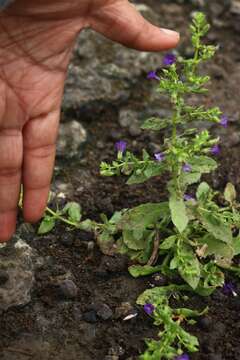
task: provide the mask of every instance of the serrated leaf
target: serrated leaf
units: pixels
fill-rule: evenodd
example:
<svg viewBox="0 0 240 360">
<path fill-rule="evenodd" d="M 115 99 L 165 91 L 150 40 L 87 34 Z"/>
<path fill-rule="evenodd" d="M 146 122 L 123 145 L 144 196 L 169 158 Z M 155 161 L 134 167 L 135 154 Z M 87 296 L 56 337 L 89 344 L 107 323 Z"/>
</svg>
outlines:
<svg viewBox="0 0 240 360">
<path fill-rule="evenodd" d="M 152 225 L 156 224 L 159 220 L 169 216 L 169 207 L 167 201 L 162 203 L 149 203 L 143 204 L 127 211 L 123 215 L 121 220 L 119 224 L 119 228 L 121 229 L 133 231 L 138 229 L 143 230 Z"/>
<path fill-rule="evenodd" d="M 164 250 L 168 250 L 172 248 L 176 242 L 177 238 L 175 235 L 173 235 L 163 240 L 160 244 L 159 249 Z"/>
<path fill-rule="evenodd" d="M 174 193 L 170 194 L 169 205 L 171 212 L 171 216 L 173 224 L 174 224 L 180 233 L 182 233 L 185 229 L 187 226 L 189 220 L 187 214 L 186 207 L 183 199 L 182 198 L 178 198 L 176 194 Z"/>
<path fill-rule="evenodd" d="M 210 234 L 207 234 L 207 235 L 197 240 L 198 244 L 203 246 L 207 245 L 204 251 L 203 257 L 208 257 L 206 256 L 213 255 L 223 257 L 230 260 L 233 258 L 234 254 L 234 249 L 233 244 L 228 244 L 224 243 L 220 240 L 217 239 Z M 240 251 L 240 246 L 239 249 Z"/>
<path fill-rule="evenodd" d="M 191 185 L 198 182 L 199 181 L 201 177 L 201 173 L 199 172 L 189 172 L 187 173 L 182 173 L 179 178 L 180 183 L 182 187 L 184 187 L 188 185 Z"/>
<path fill-rule="evenodd" d="M 137 299 L 136 303 L 139 305 L 143 305 L 147 303 L 151 303 L 158 302 L 158 299 L 163 296 L 167 296 L 172 293 L 180 291 L 189 290 L 189 287 L 186 285 L 177 285 L 173 284 L 171 285 L 165 286 L 152 288 L 152 289 L 145 290 Z"/>
<path fill-rule="evenodd" d="M 226 186 L 224 192 L 224 197 L 229 203 L 233 203 L 236 199 L 236 195 L 237 196 L 235 187 L 232 183 L 228 182 Z"/>
<path fill-rule="evenodd" d="M 55 218 L 50 216 L 45 216 L 42 221 L 39 227 L 38 232 L 39 235 L 45 234 L 49 232 L 54 228 L 55 224 Z"/>
<path fill-rule="evenodd" d="M 143 231 L 140 229 L 138 229 L 138 232 L 136 237 L 136 232 L 129 230 L 123 230 L 122 235 L 123 233 L 123 239 L 124 243 L 128 246 L 129 249 L 134 250 L 143 250 L 146 248 L 147 244 L 152 243 L 153 237 L 155 232 L 148 230 Z"/>
<path fill-rule="evenodd" d="M 164 169 L 164 166 L 160 165 L 156 162 L 157 163 L 151 162 L 153 163 L 148 163 L 146 167 L 139 172 L 140 169 L 136 170 L 130 177 L 127 182 L 128 185 L 138 184 L 143 183 L 149 179 L 153 177 L 161 175 Z"/>
<path fill-rule="evenodd" d="M 166 120 L 163 120 L 159 118 L 153 117 L 152 117 L 148 119 L 142 124 L 141 129 L 147 130 L 158 131 L 162 129 L 167 127 L 169 124 L 170 123 Z"/>
<path fill-rule="evenodd" d="M 196 156 L 191 159 L 187 162 L 191 165 L 192 169 L 192 172 L 195 172 L 203 174 L 203 173 L 207 173 L 211 172 L 217 168 L 217 164 L 215 160 L 207 156 Z"/>
<path fill-rule="evenodd" d="M 220 215 L 216 214 L 204 209 L 198 209 L 199 214 L 200 216 L 200 220 L 204 228 L 216 238 L 228 244 L 232 244 L 232 234 L 231 229 L 229 225 L 225 223 L 223 219 L 221 219 Z"/>
</svg>

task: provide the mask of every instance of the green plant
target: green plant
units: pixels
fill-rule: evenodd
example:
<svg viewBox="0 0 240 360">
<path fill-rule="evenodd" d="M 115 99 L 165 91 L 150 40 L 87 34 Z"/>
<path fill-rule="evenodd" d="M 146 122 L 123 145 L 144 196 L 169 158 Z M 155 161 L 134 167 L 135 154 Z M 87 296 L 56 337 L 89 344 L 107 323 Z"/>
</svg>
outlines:
<svg viewBox="0 0 240 360">
<path fill-rule="evenodd" d="M 157 92 L 168 94 L 172 107 L 172 116 L 166 119 L 152 118 L 145 121 L 142 126 L 143 130 L 158 131 L 164 128 L 171 129 L 171 137 L 165 137 L 162 151 L 152 156 L 143 150 L 142 160 L 126 149 L 126 145 L 122 142 L 118 143 L 118 158 L 110 164 L 101 163 L 101 175 L 110 176 L 123 174 L 129 176 L 127 184 L 136 184 L 144 182 L 152 177 L 167 173 L 171 176 L 167 186 L 169 197 L 168 201 L 161 203 L 149 203 L 124 211 L 118 219 L 115 236 L 118 235 L 117 245 L 118 251 L 129 255 L 131 259 L 147 266 L 138 267 L 139 275 L 155 272 L 151 265 L 158 262 L 157 269 L 170 276 L 175 277 L 177 272 L 191 288 L 201 294 L 208 295 L 217 287 L 222 286 L 224 282 L 224 275 L 221 269 L 231 267 L 233 257 L 239 253 L 239 246 L 240 238 L 232 235 L 233 229 L 239 229 L 240 225 L 239 205 L 236 201 L 236 193 L 233 184 L 227 184 L 224 194 L 226 206 L 219 206 L 218 201 L 219 193 L 212 190 L 206 182 L 202 182 L 198 185 L 194 196 L 189 194 L 189 187 L 200 182 L 202 175 L 214 171 L 217 166 L 216 157 L 220 151 L 219 138 L 213 138 L 207 129 L 201 131 L 197 130 L 197 121 L 217 123 L 226 128 L 228 119 L 223 115 L 218 107 L 208 109 L 203 106 L 193 106 L 188 104 L 188 97 L 193 94 L 207 94 L 205 85 L 210 80 L 209 76 L 201 75 L 198 67 L 213 56 L 216 50 L 215 46 L 203 44 L 202 39 L 210 28 L 203 13 L 195 13 L 191 27 L 191 37 L 195 55 L 191 59 L 177 58 L 171 54 L 166 56 L 164 60 L 165 67 L 159 76 L 154 72 L 149 73 L 148 77 L 158 81 Z"/>
<path fill-rule="evenodd" d="M 158 335 L 160 340 L 154 340 L 150 339 L 146 340 L 147 348 L 146 352 L 140 356 L 140 360 L 157 360 L 178 358 L 183 360 L 188 358 L 187 354 L 183 354 L 183 349 L 185 349 L 189 352 L 194 352 L 198 350 L 199 343 L 197 338 L 189 333 L 182 327 L 182 323 L 187 322 L 185 323 L 192 325 L 196 323 L 195 318 L 203 315 L 207 312 L 207 308 L 200 312 L 186 308 L 172 308 L 169 303 L 170 297 L 174 295 L 174 293 L 184 289 L 184 286 L 171 285 L 163 287 L 147 290 L 137 298 L 137 304 L 144 306 L 144 311 L 154 319 L 154 325 L 162 327 Z"/>
</svg>

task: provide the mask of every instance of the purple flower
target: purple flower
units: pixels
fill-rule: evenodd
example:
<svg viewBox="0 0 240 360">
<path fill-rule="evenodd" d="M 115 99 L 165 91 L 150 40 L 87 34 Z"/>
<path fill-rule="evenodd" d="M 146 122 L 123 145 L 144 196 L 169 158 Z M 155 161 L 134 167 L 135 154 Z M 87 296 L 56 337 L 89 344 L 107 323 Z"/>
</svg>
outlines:
<svg viewBox="0 0 240 360">
<path fill-rule="evenodd" d="M 157 76 L 156 71 L 150 71 L 147 76 L 147 79 L 152 80 L 160 80 L 160 77 Z"/>
<path fill-rule="evenodd" d="M 156 160 L 160 162 L 164 160 L 165 156 L 163 153 L 155 153 L 154 156 Z"/>
<path fill-rule="evenodd" d="M 220 148 L 218 144 L 214 145 L 211 149 L 212 150 L 210 150 L 213 155 L 219 155 L 221 150 L 220 149 Z"/>
<path fill-rule="evenodd" d="M 177 360 L 190 360 L 190 356 L 189 358 L 188 354 L 183 354 L 178 356 L 174 359 Z"/>
<path fill-rule="evenodd" d="M 169 66 L 175 63 L 177 59 L 175 55 L 170 53 L 168 54 L 167 54 L 164 56 L 163 63 L 164 66 Z"/>
<path fill-rule="evenodd" d="M 225 282 L 222 288 L 222 292 L 226 295 L 230 295 L 237 296 L 237 293 L 236 293 L 234 284 L 231 282 Z"/>
<path fill-rule="evenodd" d="M 125 141 L 121 140 L 119 141 L 115 144 L 115 146 L 116 150 L 121 153 L 122 153 L 126 150 L 127 144 Z"/>
<path fill-rule="evenodd" d="M 182 166 L 183 173 L 184 172 L 191 172 L 192 168 L 190 164 L 186 163 Z"/>
<path fill-rule="evenodd" d="M 144 306 L 144 311 L 149 315 L 151 315 L 155 309 L 154 305 L 150 303 L 146 303 Z"/>
<path fill-rule="evenodd" d="M 184 194 L 183 198 L 184 198 L 185 201 L 190 201 L 195 200 L 194 197 L 188 194 Z"/>
<path fill-rule="evenodd" d="M 227 128 L 228 124 L 228 117 L 226 115 L 222 115 L 221 117 L 220 124 L 222 126 L 225 128 Z"/>
</svg>

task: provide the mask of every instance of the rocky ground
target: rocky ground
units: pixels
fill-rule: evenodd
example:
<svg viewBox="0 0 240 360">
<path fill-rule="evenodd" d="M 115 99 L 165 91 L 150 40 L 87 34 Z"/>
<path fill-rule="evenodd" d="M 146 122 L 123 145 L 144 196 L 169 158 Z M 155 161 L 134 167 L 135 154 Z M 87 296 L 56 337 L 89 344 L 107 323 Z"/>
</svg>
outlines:
<svg viewBox="0 0 240 360">
<path fill-rule="evenodd" d="M 0 251 L 0 355 L 3 360 L 47 359 L 60 360 L 135 360 L 144 348 L 144 339 L 157 334 L 151 320 L 135 304 L 136 297 L 146 288 L 157 283 L 154 277 L 134 280 L 127 273 L 127 259 L 119 257 L 107 257 L 100 254 L 91 236 L 83 232 L 70 231 L 60 224 L 52 234 L 40 237 L 36 235 L 37 227 L 23 224 L 20 217 L 17 236 L 8 246 Z M 127 187 L 123 179 L 101 178 L 98 173 L 100 160 L 111 160 L 114 155 L 114 143 L 121 138 L 127 140 L 129 148 L 137 153 L 144 147 L 151 152 L 159 150 L 163 135 L 142 134 L 139 123 L 146 117 L 157 114 L 165 117 L 169 111 L 168 102 L 154 91 L 154 84 L 146 80 L 147 71 L 161 68 L 162 54 L 141 53 L 121 47 L 88 30 L 80 34 L 69 70 L 64 99 L 55 173 L 52 189 L 60 204 L 72 199 L 81 203 L 85 215 L 97 220 L 101 212 L 110 215 L 117 209 L 131 207 L 142 202 L 162 200 L 165 196 L 163 179 L 152 180 L 149 184 Z M 240 141 L 240 118 L 239 95 L 240 71 L 240 0 L 205 0 L 173 1 L 144 0 L 144 4 L 136 0 L 136 6 L 148 19 L 159 25 L 177 29 L 181 32 L 182 40 L 177 52 L 188 56 L 192 55 L 187 29 L 193 11 L 201 9 L 206 11 L 213 26 L 207 40 L 219 45 L 219 51 L 214 61 L 203 71 L 208 71 L 212 77 L 209 96 L 201 100 L 208 105 L 218 105 L 230 118 L 230 125 L 227 130 L 212 129 L 221 136 L 222 149 L 219 169 L 210 179 L 215 189 L 222 189 L 227 181 L 232 181 L 240 191 L 239 153 Z M 189 301 L 196 308 L 201 309 L 208 305 L 210 309 L 208 316 L 200 320 L 192 331 L 200 337 L 200 353 L 190 356 L 194 360 L 240 360 L 239 336 L 240 332 L 240 286 L 236 285 L 239 297 L 227 297 L 218 290 L 209 300 L 193 296 Z M 138 314 L 130 320 L 123 320 L 129 314 Z"/>
</svg>

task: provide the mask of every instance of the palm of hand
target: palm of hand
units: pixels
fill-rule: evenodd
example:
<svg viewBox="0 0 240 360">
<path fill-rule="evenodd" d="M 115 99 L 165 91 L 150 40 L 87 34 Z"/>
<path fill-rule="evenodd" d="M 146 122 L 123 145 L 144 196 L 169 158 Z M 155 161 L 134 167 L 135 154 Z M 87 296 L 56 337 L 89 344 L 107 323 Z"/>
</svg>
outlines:
<svg viewBox="0 0 240 360">
<path fill-rule="evenodd" d="M 159 42 L 160 30 L 145 22 L 142 18 L 126 0 L 87 0 L 83 1 L 75 0 L 70 7 L 64 0 L 58 1 L 53 13 L 53 0 L 50 9 L 43 1 L 29 5 L 27 0 L 18 0 L 17 6 L 13 5 L 9 10 L 7 15 L 0 16 L 0 90 L 1 94 L 0 107 L 0 241 L 5 241 L 12 235 L 15 229 L 17 206 L 21 182 L 24 187 L 24 216 L 26 221 L 33 222 L 40 218 L 46 205 L 54 162 L 55 149 L 64 81 L 74 41 L 79 31 L 85 26 L 89 26 L 111 38 L 132 47 L 149 50 L 158 50 L 176 45 L 178 39 L 170 41 L 170 37 L 162 43 Z M 144 34 L 140 34 L 140 28 L 144 25 L 147 32 L 146 39 Z M 133 18 L 132 27 L 129 21 L 129 16 Z M 151 41 L 147 41 L 148 34 L 152 35 Z M 20 14 L 23 8 L 25 13 Z M 119 15 L 126 14 L 125 18 Z"/>
</svg>

